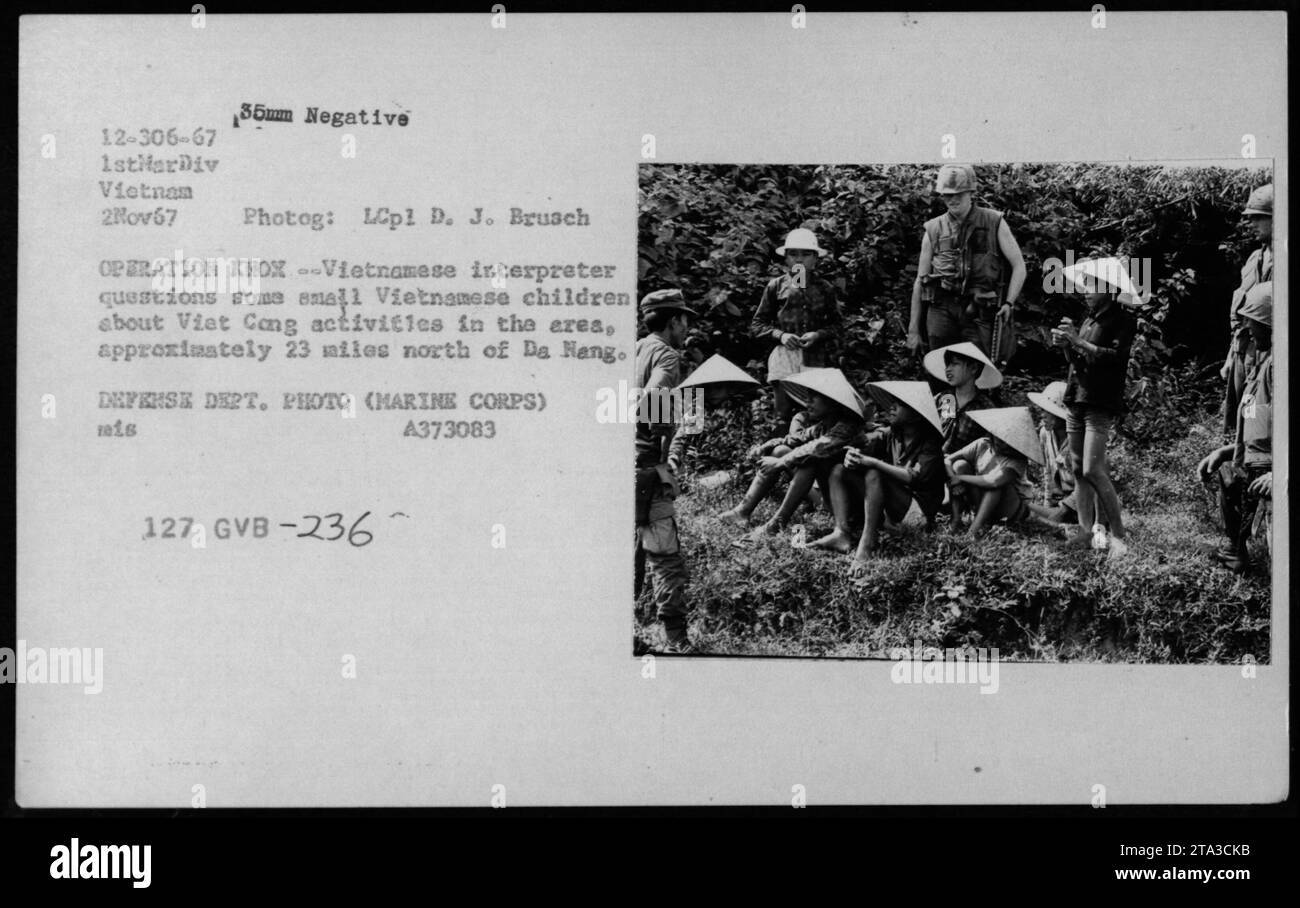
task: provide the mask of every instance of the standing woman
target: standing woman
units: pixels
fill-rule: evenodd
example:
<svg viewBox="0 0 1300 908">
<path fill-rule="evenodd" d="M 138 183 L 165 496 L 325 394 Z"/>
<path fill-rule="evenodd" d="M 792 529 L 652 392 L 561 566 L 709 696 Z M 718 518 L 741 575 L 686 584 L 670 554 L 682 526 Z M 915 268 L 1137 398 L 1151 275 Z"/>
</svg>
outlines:
<svg viewBox="0 0 1300 908">
<path fill-rule="evenodd" d="M 1065 269 L 1065 276 L 1082 290 L 1088 315 L 1077 329 L 1070 318 L 1063 318 L 1052 332 L 1053 343 L 1064 349 L 1070 366 L 1063 401 L 1067 410 L 1066 426 L 1074 473 L 1079 524 L 1083 531 L 1072 542 L 1082 545 L 1090 539 L 1095 549 L 1110 549 L 1112 555 L 1122 555 L 1126 550 L 1120 500 L 1109 474 L 1106 451 L 1108 439 L 1125 405 L 1125 382 L 1131 346 L 1136 333 L 1136 321 L 1120 302 L 1125 296 L 1131 304 L 1142 305 L 1142 298 L 1119 258 L 1082 261 Z M 1107 538 L 1106 521 L 1111 529 Z"/>
</svg>

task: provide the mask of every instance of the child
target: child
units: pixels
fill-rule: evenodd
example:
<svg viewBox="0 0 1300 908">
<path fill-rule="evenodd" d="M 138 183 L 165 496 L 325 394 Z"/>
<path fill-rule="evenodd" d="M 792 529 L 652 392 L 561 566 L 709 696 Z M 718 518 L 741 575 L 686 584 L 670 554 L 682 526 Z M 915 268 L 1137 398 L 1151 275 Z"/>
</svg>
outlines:
<svg viewBox="0 0 1300 908">
<path fill-rule="evenodd" d="M 1062 380 L 1048 384 L 1041 392 L 1029 392 L 1027 397 L 1041 412 L 1039 439 L 1044 455 L 1044 485 L 1041 503 L 1029 503 L 1030 512 L 1046 524 L 1077 524 L 1074 477 L 1065 425 L 1068 414 L 1063 401 L 1066 385 Z"/>
<path fill-rule="evenodd" d="M 667 463 L 675 473 L 679 470 L 688 453 L 708 430 L 707 425 L 711 420 L 713 410 L 731 398 L 739 398 L 749 394 L 760 387 L 760 383 L 743 370 L 719 354 L 714 354 L 697 366 L 676 390 L 682 405 L 682 426 L 675 434 L 669 448 Z"/>
<path fill-rule="evenodd" d="M 813 231 L 801 228 L 791 231 L 776 253 L 785 257 L 787 271 L 767 283 L 750 325 L 754 337 L 770 338 L 777 343 L 768 360 L 768 381 L 773 384 L 778 434 L 787 434 L 793 404 L 780 380 L 805 369 L 824 367 L 831 365 L 829 350 L 831 341 L 840 330 L 842 318 L 835 288 L 828 282 L 814 275 L 819 258 L 828 254 L 820 245 Z"/>
<path fill-rule="evenodd" d="M 1025 406 L 976 411 L 971 415 L 989 434 L 944 457 L 949 482 L 954 489 L 964 486 L 973 491 L 975 515 L 970 527 L 971 536 L 978 537 L 995 522 L 1017 523 L 1024 520 L 1029 514 L 1027 505 L 1032 489 L 1026 479 L 1029 459 L 1042 464 L 1042 454 L 1030 414 Z"/>
<path fill-rule="evenodd" d="M 968 416 L 971 411 L 994 408 L 996 404 L 989 391 L 1002 385 L 1002 375 L 975 343 L 964 342 L 933 350 L 924 357 L 923 364 L 928 374 L 950 386 L 935 395 L 934 401 L 941 419 L 944 437 L 942 449 L 945 455 L 964 447 L 987 433 Z M 950 490 L 949 499 L 953 528 L 959 527 L 962 515 L 972 504 L 964 489 Z"/>
<path fill-rule="evenodd" d="M 1077 331 L 1071 319 L 1064 317 L 1052 332 L 1053 343 L 1065 349 L 1069 370 L 1063 401 L 1067 409 L 1067 433 L 1070 444 L 1080 531 L 1070 543 L 1071 547 L 1091 544 L 1098 549 L 1109 549 L 1112 556 L 1122 555 L 1126 550 L 1120 500 L 1109 475 L 1105 449 L 1112 430 L 1125 407 L 1125 382 L 1130 351 L 1136 332 L 1135 321 L 1121 303 L 1121 295 L 1127 296 L 1132 305 L 1142 305 L 1142 298 L 1118 258 L 1081 261 L 1063 270 L 1063 275 L 1082 290 L 1088 315 Z M 1109 521 L 1109 538 L 1104 522 Z"/>
<path fill-rule="evenodd" d="M 1203 481 L 1216 476 L 1227 543 L 1214 553 L 1215 559 L 1237 573 L 1243 571 L 1251 565 L 1247 544 L 1253 516 L 1261 498 L 1272 498 L 1272 421 L 1273 379 L 1271 337 L 1273 317 L 1272 281 L 1252 286 L 1237 314 L 1250 329 L 1259 358 L 1246 381 L 1238 408 L 1234 443 L 1215 449 L 1199 463 L 1198 471 Z"/>
<path fill-rule="evenodd" d="M 828 481 L 833 467 L 841 460 L 845 448 L 860 437 L 864 423 L 863 403 L 839 369 L 812 369 L 781 380 L 791 397 L 807 407 L 791 427 L 791 434 L 769 440 L 751 451 L 751 455 L 760 456 L 760 465 L 749 490 L 740 504 L 717 516 L 747 526 L 753 511 L 772 489 L 781 471 L 792 472 L 790 485 L 780 507 L 770 520 L 738 543 L 743 545 L 755 541 L 764 534 L 774 534 L 783 528 L 817 480 Z"/>
<path fill-rule="evenodd" d="M 864 520 L 863 531 L 850 570 L 855 573 L 862 571 L 876 547 L 879 530 L 885 516 L 896 523 L 901 522 L 915 499 L 929 527 L 942 504 L 943 485 L 940 420 L 926 382 L 887 381 L 869 383 L 868 390 L 889 422 L 888 426 L 867 432 L 861 448 L 847 447 L 842 464 L 832 470 L 831 484 L 836 524 L 834 531 L 810 545 L 846 554 L 851 550 L 850 520 L 861 502 Z"/>
</svg>

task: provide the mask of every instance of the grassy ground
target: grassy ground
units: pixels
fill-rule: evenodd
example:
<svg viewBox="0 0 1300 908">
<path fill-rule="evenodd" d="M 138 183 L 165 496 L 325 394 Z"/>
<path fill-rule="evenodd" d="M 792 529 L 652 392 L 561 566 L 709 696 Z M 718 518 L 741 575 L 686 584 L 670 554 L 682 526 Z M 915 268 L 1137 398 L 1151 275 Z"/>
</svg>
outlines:
<svg viewBox="0 0 1300 908">
<path fill-rule="evenodd" d="M 813 539 L 832 528 L 830 514 L 801 509 L 789 531 L 746 550 L 731 546 L 741 531 L 711 516 L 738 501 L 744 489 L 737 481 L 711 492 L 692 482 L 678 502 L 678 522 L 691 571 L 692 637 L 710 653 L 884 658 L 890 649 L 914 645 L 997 647 L 1002 660 L 1215 663 L 1268 660 L 1270 616 L 1269 574 L 1266 562 L 1240 577 L 1213 563 L 1207 555 L 1221 540 L 1207 493 L 1194 477 L 1195 463 L 1216 444 L 1210 420 L 1165 446 L 1139 446 L 1122 439 L 1111 447 L 1112 472 L 1121 493 L 1130 545 L 1127 556 L 1114 560 L 1093 552 L 1060 550 L 1052 530 L 996 528 L 981 541 L 948 534 L 945 520 L 937 533 L 927 534 L 915 505 L 895 534 L 883 534 L 880 552 L 864 578 L 849 578 L 847 557 L 794 547 L 797 538 Z M 641 638 L 655 647 L 662 643 L 662 629 L 649 618 L 645 595 L 638 607 Z M 772 499 L 760 506 L 755 518 L 765 519 L 776 507 Z"/>
</svg>

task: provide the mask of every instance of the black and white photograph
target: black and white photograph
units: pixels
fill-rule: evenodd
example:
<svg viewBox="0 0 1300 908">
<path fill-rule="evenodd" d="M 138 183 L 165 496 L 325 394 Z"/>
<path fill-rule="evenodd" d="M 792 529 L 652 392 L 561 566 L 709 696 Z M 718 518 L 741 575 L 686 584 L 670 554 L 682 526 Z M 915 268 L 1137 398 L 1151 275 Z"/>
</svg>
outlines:
<svg viewBox="0 0 1300 908">
<path fill-rule="evenodd" d="M 936 883 L 973 878 L 893 819 L 1059 817 L 1099 843 L 1081 851 L 1030 825 L 1009 840 L 974 824 L 958 833 L 971 869 L 1103 882 L 1264 878 L 1259 830 L 1130 832 L 1115 819 L 1292 816 L 1290 678 L 1288 9 L 842 10 L 808 4 L 583 10 L 506 2 L 438 9 L 260 12 L 203 5 L 80 11 L 20 4 L 17 21 L 14 243 L 15 600 L 0 630 L 0 776 L 22 850 L 17 874 L 54 888 L 188 889 L 227 848 L 293 886 L 302 867 L 385 872 L 375 886 L 441 870 L 421 826 L 376 863 L 350 851 L 393 842 L 347 820 L 365 817 L 624 815 L 862 816 L 887 847 L 866 853 L 882 869 L 909 854 Z M 679 879 L 664 856 L 640 874 L 652 886 Z M 222 848 L 190 847 L 209 829 Z"/>
<path fill-rule="evenodd" d="M 667 653 L 877 657 L 914 648 L 995 649 L 1004 660 L 1187 663 L 1268 662 L 1271 623 L 1273 188 L 1271 161 L 776 166 L 648 165 L 641 167 L 638 246 L 643 336 L 637 343 L 637 377 L 643 387 L 674 386 L 686 415 L 702 390 L 714 392 L 704 420 L 646 407 L 638 428 L 638 646 Z"/>
</svg>

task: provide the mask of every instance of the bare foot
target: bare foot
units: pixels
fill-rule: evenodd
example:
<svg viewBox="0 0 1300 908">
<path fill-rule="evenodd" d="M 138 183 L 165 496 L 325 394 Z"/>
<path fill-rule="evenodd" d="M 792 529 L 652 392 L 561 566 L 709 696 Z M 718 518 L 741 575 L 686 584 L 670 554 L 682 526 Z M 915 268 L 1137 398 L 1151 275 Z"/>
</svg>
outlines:
<svg viewBox="0 0 1300 908">
<path fill-rule="evenodd" d="M 870 565 L 869 557 L 860 552 L 854 556 L 851 562 L 849 570 L 851 576 L 858 577 L 865 575 Z"/>
<path fill-rule="evenodd" d="M 717 514 L 716 517 L 720 520 L 743 527 L 748 527 L 750 524 L 750 517 L 738 508 L 734 508 Z"/>
<path fill-rule="evenodd" d="M 851 550 L 851 541 L 849 536 L 838 528 L 829 534 L 809 543 L 810 548 L 826 549 L 843 554 L 848 554 Z"/>
</svg>

